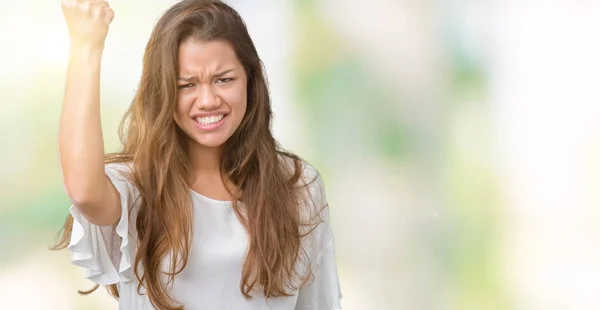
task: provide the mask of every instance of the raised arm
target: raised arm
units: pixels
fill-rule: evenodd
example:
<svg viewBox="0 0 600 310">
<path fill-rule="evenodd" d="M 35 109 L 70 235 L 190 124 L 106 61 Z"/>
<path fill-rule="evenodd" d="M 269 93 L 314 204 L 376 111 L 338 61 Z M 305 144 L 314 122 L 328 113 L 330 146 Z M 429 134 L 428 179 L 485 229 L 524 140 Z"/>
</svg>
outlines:
<svg viewBox="0 0 600 310">
<path fill-rule="evenodd" d="M 59 157 L 64 186 L 68 196 L 77 209 L 91 222 L 98 225 L 110 225 L 116 223 L 120 216 L 120 199 L 118 193 L 106 176 L 104 170 L 104 146 L 100 115 L 100 79 L 101 59 L 108 30 L 114 14 L 107 1 L 95 0 L 62 0 L 63 11 L 69 30 L 71 47 L 59 131 Z"/>
</svg>

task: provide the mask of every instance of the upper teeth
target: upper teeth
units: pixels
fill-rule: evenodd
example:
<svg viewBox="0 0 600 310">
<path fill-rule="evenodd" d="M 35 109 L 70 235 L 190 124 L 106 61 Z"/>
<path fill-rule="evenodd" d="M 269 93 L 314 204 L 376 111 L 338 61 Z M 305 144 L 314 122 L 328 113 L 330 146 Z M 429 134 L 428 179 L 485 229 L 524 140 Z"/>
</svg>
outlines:
<svg viewBox="0 0 600 310">
<path fill-rule="evenodd" d="M 223 119 L 224 115 L 218 115 L 214 116 L 202 117 L 197 117 L 196 120 L 198 123 L 203 125 L 210 124 L 218 122 Z"/>
</svg>

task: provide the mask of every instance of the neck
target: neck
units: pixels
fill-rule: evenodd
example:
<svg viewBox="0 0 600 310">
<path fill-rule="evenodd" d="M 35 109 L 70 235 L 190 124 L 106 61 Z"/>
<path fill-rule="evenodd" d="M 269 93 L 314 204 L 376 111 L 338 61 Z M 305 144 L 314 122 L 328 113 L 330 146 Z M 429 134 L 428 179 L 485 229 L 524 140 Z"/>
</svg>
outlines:
<svg viewBox="0 0 600 310">
<path fill-rule="evenodd" d="M 191 165 L 191 185 L 192 189 L 201 194 L 217 200 L 233 200 L 232 193 L 236 192 L 235 186 L 230 181 L 227 176 L 221 175 L 221 165 L 220 161 L 222 152 L 222 148 L 211 148 L 202 146 L 192 141 L 189 146 L 187 154 Z"/>
<path fill-rule="evenodd" d="M 189 144 L 188 153 L 188 157 L 193 171 L 193 175 L 211 175 L 220 173 L 220 168 L 221 148 L 213 148 L 202 146 L 197 143 L 193 142 Z"/>
</svg>

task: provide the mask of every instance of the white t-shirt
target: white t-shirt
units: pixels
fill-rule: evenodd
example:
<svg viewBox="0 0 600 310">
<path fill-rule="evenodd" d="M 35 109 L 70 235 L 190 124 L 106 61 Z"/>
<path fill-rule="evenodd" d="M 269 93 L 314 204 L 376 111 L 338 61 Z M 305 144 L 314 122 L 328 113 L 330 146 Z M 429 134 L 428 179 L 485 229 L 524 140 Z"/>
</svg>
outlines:
<svg viewBox="0 0 600 310">
<path fill-rule="evenodd" d="M 176 276 L 169 294 L 186 309 L 195 310 L 257 310 L 262 309 L 285 310 L 324 310 L 341 309 L 340 303 L 341 295 L 335 258 L 334 241 L 329 221 L 328 206 L 320 213 L 323 222 L 302 241 L 314 272 L 314 280 L 308 283 L 292 296 L 266 299 L 261 293 L 254 293 L 252 300 L 245 299 L 240 290 L 241 272 L 248 246 L 247 233 L 235 214 L 231 202 L 213 200 L 190 190 L 194 213 L 192 246 L 185 269 Z M 127 177 L 131 170 L 126 163 L 105 165 L 105 172 L 120 194 L 122 209 L 120 221 L 114 226 L 97 226 L 89 222 L 73 205 L 69 210 L 74 218 L 72 234 L 68 249 L 73 252 L 73 263 L 86 269 L 86 278 L 100 285 L 117 284 L 120 296 L 119 310 L 149 310 L 154 309 L 146 295 L 137 293 L 138 282 L 133 272 L 137 238 L 135 225 L 136 211 L 135 199 L 140 194 Z M 303 179 L 308 182 L 317 179 L 306 188 L 316 205 L 326 206 L 326 200 L 322 181 L 312 166 L 304 164 Z"/>
</svg>

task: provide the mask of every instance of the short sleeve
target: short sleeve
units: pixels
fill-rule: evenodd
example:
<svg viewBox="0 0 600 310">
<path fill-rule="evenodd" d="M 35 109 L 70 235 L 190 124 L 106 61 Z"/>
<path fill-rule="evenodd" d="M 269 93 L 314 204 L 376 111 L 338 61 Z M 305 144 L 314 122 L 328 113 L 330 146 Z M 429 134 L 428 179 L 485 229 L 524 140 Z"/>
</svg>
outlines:
<svg viewBox="0 0 600 310">
<path fill-rule="evenodd" d="M 129 209 L 134 200 L 134 189 L 127 176 L 130 171 L 126 164 L 107 164 L 105 168 L 105 173 L 119 193 L 121 202 L 121 218 L 115 226 L 98 226 L 91 223 L 83 216 L 75 206 L 71 206 L 70 213 L 74 219 L 70 243 L 68 248 L 72 253 L 72 264 L 85 268 L 85 277 L 98 284 L 105 285 L 128 281 L 131 277 L 131 258 L 129 228 Z"/>
<path fill-rule="evenodd" d="M 306 201 L 307 209 L 309 212 L 311 220 L 317 220 L 318 225 L 304 238 L 303 243 L 310 260 L 313 275 L 307 283 L 299 289 L 295 310 L 327 310 L 342 309 L 340 304 L 342 296 L 337 269 L 334 238 L 331 227 L 329 213 L 330 209 L 327 202 L 323 181 L 317 171 L 311 166 L 306 164 L 302 173 L 309 197 Z"/>
</svg>

